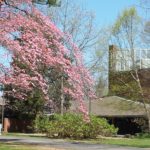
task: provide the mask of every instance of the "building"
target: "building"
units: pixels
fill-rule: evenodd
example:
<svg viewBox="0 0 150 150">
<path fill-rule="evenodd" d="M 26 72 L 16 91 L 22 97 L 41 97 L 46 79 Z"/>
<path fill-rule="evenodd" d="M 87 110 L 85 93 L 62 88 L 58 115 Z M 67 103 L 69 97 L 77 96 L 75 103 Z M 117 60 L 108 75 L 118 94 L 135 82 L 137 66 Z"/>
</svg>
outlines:
<svg viewBox="0 0 150 150">
<path fill-rule="evenodd" d="M 107 97 L 105 97 L 101 100 L 94 100 L 90 103 L 85 101 L 86 108 L 94 115 L 108 119 L 109 122 L 119 128 L 118 134 L 133 134 L 145 131 L 148 129 L 148 120 L 145 108 L 143 102 L 139 87 L 138 87 L 137 82 L 133 77 L 135 74 L 135 69 L 138 73 L 139 79 L 140 79 L 142 88 L 144 95 L 144 99 L 148 102 L 150 98 L 150 50 L 136 50 L 131 51 L 127 50 L 121 50 L 112 44 L 109 48 L 109 82 L 108 80 L 109 86 L 109 93 Z M 75 103 L 71 107 L 71 111 L 77 110 L 73 107 L 79 108 Z M 146 104 L 147 108 L 150 108 L 150 104 Z M 90 105 L 90 109 L 89 108 Z"/>
<path fill-rule="evenodd" d="M 1 126 L 0 124 L 1 130 L 0 128 L 1 132 L 3 130 L 4 122 L 4 111 L 5 101 L 0 95 L 0 122 Z"/>
<path fill-rule="evenodd" d="M 109 95 L 115 95 L 129 99 L 139 101 L 143 102 L 142 101 L 143 97 L 144 99 L 144 100 L 148 102 L 150 97 L 150 50 L 137 50 L 132 53 L 130 51 L 122 50 L 118 50 L 120 49 L 113 45 L 112 44 L 109 48 Z M 140 90 L 136 80 L 135 81 L 136 76 L 136 72 L 134 71 L 137 71 L 137 74 L 140 80 L 141 85 L 143 92 L 143 96 L 141 96 Z M 133 58 L 131 57 L 134 56 Z"/>
<path fill-rule="evenodd" d="M 146 115 L 143 103 L 137 102 L 123 98 L 116 96 L 108 96 L 101 99 L 91 101 L 91 114 L 96 115 L 96 116 L 105 118 L 112 124 L 113 124 L 119 129 L 118 134 L 133 134 L 141 132 L 147 129 L 147 124 Z M 70 110 L 73 111 L 77 112 L 78 105 L 73 100 Z M 89 105 L 89 101 L 88 103 L 86 100 L 85 105 L 88 111 Z M 142 122 L 142 124 L 139 124 L 139 121 Z M 150 107 L 149 104 L 148 107 Z"/>
<path fill-rule="evenodd" d="M 113 45 L 112 45 L 110 46 L 109 47 L 109 80 L 108 78 L 109 86 L 109 96 L 118 96 L 127 99 L 131 99 L 129 100 L 136 102 L 134 103 L 139 103 L 139 101 L 141 106 L 143 102 L 146 102 L 148 106 L 150 102 L 150 49 L 146 49 L 126 50 L 121 50 L 117 47 Z M 146 109 L 142 109 L 143 114 L 145 110 L 145 116 L 147 124 L 146 126 L 148 127 L 148 121 L 149 119 L 147 114 L 146 113 Z M 122 100 L 120 106 L 124 105 L 123 101 Z M 131 108 L 130 106 L 131 112 L 133 108 Z M 144 125 L 140 126 L 144 128 Z M 141 90 L 142 88 L 142 92 L 141 94 Z M 139 85 L 140 82 L 140 87 Z"/>
<path fill-rule="evenodd" d="M 110 71 L 128 71 L 133 69 L 133 66 L 135 69 L 135 67 L 139 69 L 143 69 L 150 68 L 150 49 L 135 49 L 131 50 L 127 49 L 120 49 L 116 46 L 114 45 L 110 45 L 109 48 L 109 66 Z"/>
</svg>

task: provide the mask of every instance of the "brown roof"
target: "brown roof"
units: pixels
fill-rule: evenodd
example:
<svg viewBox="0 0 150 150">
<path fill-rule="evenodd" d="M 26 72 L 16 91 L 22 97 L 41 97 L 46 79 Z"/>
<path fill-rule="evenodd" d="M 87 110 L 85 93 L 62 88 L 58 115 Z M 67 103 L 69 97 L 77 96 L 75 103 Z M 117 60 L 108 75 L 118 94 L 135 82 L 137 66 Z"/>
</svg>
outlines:
<svg viewBox="0 0 150 150">
<path fill-rule="evenodd" d="M 98 115 L 96 116 L 111 117 L 134 117 L 146 116 L 145 109 L 144 110 L 144 105 L 141 103 L 129 100 L 116 96 L 111 96 L 109 97 L 105 97 L 100 100 L 93 100 L 91 103 L 91 114 Z M 71 111 L 74 111 L 77 106 L 78 105 L 74 102 L 73 102 L 71 107 Z M 89 102 L 85 102 L 87 109 L 89 108 Z"/>
</svg>

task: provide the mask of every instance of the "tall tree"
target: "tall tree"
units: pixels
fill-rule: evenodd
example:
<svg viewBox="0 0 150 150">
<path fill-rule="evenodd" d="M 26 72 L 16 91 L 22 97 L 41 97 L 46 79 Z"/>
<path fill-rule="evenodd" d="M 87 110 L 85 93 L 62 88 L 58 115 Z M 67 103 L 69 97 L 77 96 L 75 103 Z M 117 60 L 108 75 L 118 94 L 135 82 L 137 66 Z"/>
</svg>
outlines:
<svg viewBox="0 0 150 150">
<path fill-rule="evenodd" d="M 145 64 L 142 64 L 142 53 L 144 54 L 144 50 L 142 50 L 142 46 L 141 33 L 142 29 L 140 19 L 135 8 L 130 8 L 125 10 L 124 10 L 120 16 L 118 18 L 113 27 L 112 33 L 113 37 L 112 40 L 115 45 L 115 48 L 111 48 L 112 52 L 110 60 L 111 65 L 110 72 L 110 86 L 112 91 L 120 96 L 122 96 L 135 100 L 139 100 L 143 103 L 149 124 L 149 132 L 150 130 L 150 113 L 146 103 L 149 103 L 149 93 L 148 91 L 150 88 L 148 87 L 146 82 L 149 82 L 149 78 L 145 78 L 147 70 L 149 72 L 148 66 L 148 62 L 143 62 Z"/>
<path fill-rule="evenodd" d="M 48 10 L 48 14 L 52 20 L 56 25 L 60 27 L 61 30 L 65 33 L 69 34 L 72 38 L 73 42 L 76 43 L 80 50 L 86 53 L 88 50 L 92 51 L 94 46 L 96 43 L 98 39 L 99 34 L 99 30 L 96 26 L 95 20 L 95 16 L 93 12 L 91 11 L 89 11 L 84 8 L 74 0 L 62 0 L 61 6 L 60 9 L 53 7 L 49 8 Z"/>
<path fill-rule="evenodd" d="M 73 42 L 76 43 L 79 48 L 83 53 L 84 61 L 84 63 L 89 69 L 90 67 L 89 63 L 87 63 L 87 56 L 89 59 L 88 55 L 90 55 L 95 51 L 95 47 L 99 38 L 99 30 L 96 26 L 94 13 L 85 9 L 74 0 L 62 0 L 60 9 L 53 7 L 47 8 L 48 14 L 54 23 L 58 26 L 59 26 L 62 31 L 72 37 Z M 61 111 L 63 111 L 63 101 L 65 101 L 63 94 L 62 92 L 61 94 L 61 102 L 62 108 L 61 106 Z M 72 50 L 72 46 L 71 48 L 68 44 L 66 45 L 71 52 Z M 74 60 L 74 55 L 71 55 L 71 58 L 73 62 Z M 62 77 L 61 81 L 62 83 L 64 79 Z M 61 84 L 62 86 L 64 85 L 62 84 Z"/>
<path fill-rule="evenodd" d="M 148 48 L 149 48 L 150 44 L 150 21 L 146 21 L 148 22 L 145 22 L 144 29 L 141 35 L 142 39 L 145 44 L 145 47 Z"/>
<path fill-rule="evenodd" d="M 84 89 L 83 76 L 87 86 L 88 86 L 88 90 L 86 93 L 91 99 L 94 95 L 92 88 L 92 81 L 88 72 L 83 65 L 81 53 L 79 49 L 66 34 L 62 32 L 45 16 L 33 6 L 31 0 L 27 0 L 23 2 L 20 0 L 10 1 L 8 2 L 4 0 L 1 7 L 0 24 L 1 33 L 0 40 L 1 45 L 6 48 L 9 53 L 20 63 L 25 65 L 25 68 L 20 68 L 16 65 L 11 65 L 11 69 L 1 63 L 1 68 L 6 72 L 1 72 L 0 80 L 2 84 L 7 85 L 11 85 L 13 89 L 9 94 L 19 99 L 26 99 L 29 93 L 36 87 L 40 90 L 43 96 L 46 101 L 53 101 L 48 97 L 49 86 L 47 78 L 45 75 L 45 70 L 46 72 L 48 67 L 57 72 L 61 72 L 62 75 L 66 75 L 68 84 L 64 86 L 63 91 L 79 102 L 79 108 L 84 114 L 86 119 L 88 119 L 86 109 L 85 109 L 83 100 L 85 97 Z M 65 47 L 64 41 L 73 48 L 71 52 Z M 74 57 L 74 63 L 71 63 L 70 58 L 71 53 Z"/>
<path fill-rule="evenodd" d="M 60 6 L 61 4 L 61 0 L 32 0 L 33 3 L 44 5 L 55 6 Z"/>
<path fill-rule="evenodd" d="M 139 5 L 137 5 L 139 9 L 140 7 L 140 11 L 144 12 L 144 15 L 142 16 L 143 18 L 143 31 L 141 35 L 142 37 L 142 39 L 144 43 L 146 48 L 149 48 L 150 34 L 150 0 L 139 0 Z"/>
<path fill-rule="evenodd" d="M 150 0 L 140 0 L 140 5 L 139 5 L 141 8 L 147 10 L 145 11 L 149 11 L 150 7 Z"/>
<path fill-rule="evenodd" d="M 107 57 L 108 59 L 108 49 L 111 36 L 111 31 L 110 27 L 104 27 L 106 28 L 102 28 L 100 33 L 99 39 L 95 46 L 95 49 L 91 55 L 91 61 L 89 63 L 89 69 L 91 73 L 92 73 L 95 78 L 95 85 L 97 96 L 100 97 L 108 94 L 108 62 Z"/>
<path fill-rule="evenodd" d="M 136 67 L 135 64 L 135 59 L 136 51 L 137 47 L 141 47 L 140 42 L 141 39 L 140 38 L 141 29 L 140 24 L 140 18 L 137 14 L 137 12 L 135 8 L 133 6 L 132 8 L 124 10 L 123 12 L 118 18 L 113 27 L 112 32 L 113 36 L 112 41 L 113 43 L 117 43 L 117 45 L 122 51 L 121 50 L 122 54 L 124 50 L 126 50 L 131 60 L 131 64 L 133 68 Z M 122 56 L 123 58 L 123 55 Z"/>
</svg>

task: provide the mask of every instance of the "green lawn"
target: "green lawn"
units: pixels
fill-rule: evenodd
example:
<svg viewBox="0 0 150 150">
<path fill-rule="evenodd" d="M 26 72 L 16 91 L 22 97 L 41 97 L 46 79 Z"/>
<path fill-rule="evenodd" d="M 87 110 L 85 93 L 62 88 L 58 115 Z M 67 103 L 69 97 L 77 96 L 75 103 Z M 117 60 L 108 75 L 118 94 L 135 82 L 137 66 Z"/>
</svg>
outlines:
<svg viewBox="0 0 150 150">
<path fill-rule="evenodd" d="M 112 138 L 114 139 L 102 139 L 99 141 L 97 142 L 99 143 L 108 144 L 117 145 L 126 146 L 137 147 L 146 148 L 150 148 L 150 138 L 142 138 L 144 139 L 136 138 L 131 139 L 127 138 L 121 139 L 116 139 Z"/>
<path fill-rule="evenodd" d="M 0 150 L 61 150 L 59 149 L 54 148 L 39 146 L 37 146 L 33 145 L 35 146 L 27 145 L 21 145 L 8 143 L 4 144 L 5 143 L 0 143 Z"/>
<path fill-rule="evenodd" d="M 39 134 L 34 133 L 36 134 L 30 133 L 4 133 L 1 135 L 10 136 L 14 136 L 27 137 L 37 137 L 41 138 L 46 137 L 46 134 L 42 134 L 38 133 Z"/>
<path fill-rule="evenodd" d="M 133 147 L 146 148 L 150 148 L 150 138 L 101 138 L 94 140 L 95 139 L 91 140 L 82 140 L 77 142 L 82 142 L 94 144 L 106 144 L 115 145 L 126 146 Z"/>
<path fill-rule="evenodd" d="M 106 144 L 117 145 L 124 146 L 135 147 L 146 148 L 150 148 L 150 138 L 108 138 L 102 137 L 97 139 L 95 140 L 96 139 L 91 140 L 93 139 L 85 140 L 74 140 L 66 139 L 66 141 L 70 141 L 81 142 L 95 144 L 93 143 L 102 144 Z M 37 134 L 27 134 L 13 133 L 9 133 L 11 134 L 7 134 L 5 135 L 12 136 L 10 135 L 16 136 L 31 137 L 36 137 L 43 138 L 47 137 L 45 135 Z M 15 148 L 15 146 L 11 148 L 14 148 L 14 149 L 12 149 L 6 148 L 9 150 L 21 150 L 19 149 L 15 149 Z M 1 144 L 0 146 L 0 150 L 6 150 L 1 148 Z M 25 149 L 21 148 L 23 150 L 27 150 L 29 149 Z M 30 147 L 31 150 L 32 150 L 31 148 L 33 147 Z M 3 145 L 6 146 L 8 145 Z M 36 150 L 38 150 L 37 148 Z"/>
</svg>

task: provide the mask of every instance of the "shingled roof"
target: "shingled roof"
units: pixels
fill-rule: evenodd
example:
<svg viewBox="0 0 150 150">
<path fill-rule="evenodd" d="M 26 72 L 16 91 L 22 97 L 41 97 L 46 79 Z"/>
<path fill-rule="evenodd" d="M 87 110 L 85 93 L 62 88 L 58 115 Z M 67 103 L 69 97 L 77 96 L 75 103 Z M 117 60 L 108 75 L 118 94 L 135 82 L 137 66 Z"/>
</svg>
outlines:
<svg viewBox="0 0 150 150">
<path fill-rule="evenodd" d="M 129 100 L 116 96 L 108 96 L 110 97 L 105 97 L 101 99 L 97 100 L 93 100 L 91 103 L 91 114 L 98 115 L 96 116 L 109 117 L 145 117 L 146 115 L 146 111 L 145 111 L 143 103 L 133 101 Z M 78 106 L 77 105 L 74 101 L 70 109 L 71 111 L 75 111 Z M 88 101 L 87 103 L 86 101 L 85 104 L 88 110 L 89 105 Z M 148 105 L 147 105 L 148 107 L 150 106 Z"/>
</svg>

